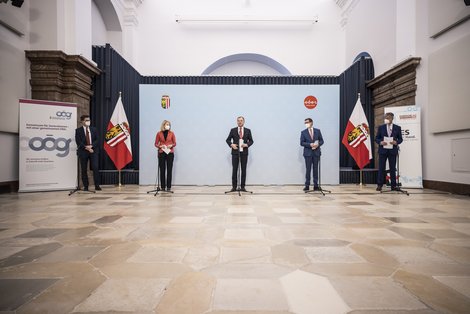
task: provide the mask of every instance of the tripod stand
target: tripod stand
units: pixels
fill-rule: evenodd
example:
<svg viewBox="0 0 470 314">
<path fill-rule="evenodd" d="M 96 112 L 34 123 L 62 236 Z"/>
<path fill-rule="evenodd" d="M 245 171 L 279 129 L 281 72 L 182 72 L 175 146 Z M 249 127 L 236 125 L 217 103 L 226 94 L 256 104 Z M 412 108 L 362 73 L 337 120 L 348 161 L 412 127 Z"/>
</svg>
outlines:
<svg viewBox="0 0 470 314">
<path fill-rule="evenodd" d="M 172 194 L 175 192 L 171 191 L 166 191 L 160 188 L 160 163 L 159 154 L 157 150 L 157 169 L 155 185 L 153 190 L 147 191 L 147 194 L 152 193 L 154 193 L 154 197 L 155 196 L 160 193 L 165 193 Z"/>
<path fill-rule="evenodd" d="M 76 181 L 76 185 L 75 189 L 69 192 L 68 196 L 70 196 L 75 193 L 79 191 L 83 191 L 80 188 L 79 184 L 80 170 L 79 158 L 77 155 L 77 172 Z M 97 193 L 94 191 L 87 190 L 89 191 L 84 191 L 82 192 L 93 193 Z"/>
<path fill-rule="evenodd" d="M 319 179 L 318 186 L 318 190 L 309 190 L 304 192 L 308 194 L 310 193 L 313 193 L 317 191 L 318 191 L 324 196 L 325 196 L 325 192 L 330 193 L 332 192 L 329 190 L 323 189 L 321 186 L 321 156 L 322 155 L 318 156 L 318 161 L 319 159 L 318 166 L 318 181 Z"/>
<path fill-rule="evenodd" d="M 253 192 L 252 191 L 248 191 L 246 190 L 242 191 L 241 186 L 241 152 L 239 148 L 238 151 L 238 160 L 237 179 L 237 187 L 235 191 L 226 191 L 225 194 L 228 194 L 237 192 L 240 197 L 243 194 L 241 193 L 246 193 L 253 194 Z"/>
<path fill-rule="evenodd" d="M 389 191 L 381 191 L 381 193 L 400 192 L 398 193 L 406 194 L 408 197 L 409 195 L 409 194 L 406 190 L 402 190 L 400 186 L 400 173 L 399 168 L 400 170 L 400 164 L 399 162 L 400 150 L 398 146 L 397 163 L 397 169 L 396 167 L 397 175 L 396 173 L 397 179 L 397 186 Z"/>
</svg>

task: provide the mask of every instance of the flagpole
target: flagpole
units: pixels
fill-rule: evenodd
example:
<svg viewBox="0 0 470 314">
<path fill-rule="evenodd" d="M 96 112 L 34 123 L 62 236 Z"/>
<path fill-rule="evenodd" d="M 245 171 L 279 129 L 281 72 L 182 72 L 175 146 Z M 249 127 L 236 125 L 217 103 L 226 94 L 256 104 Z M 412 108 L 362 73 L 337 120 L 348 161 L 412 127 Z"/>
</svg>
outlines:
<svg viewBox="0 0 470 314">
<path fill-rule="evenodd" d="M 121 181 L 121 170 L 118 170 L 118 187 L 121 187 L 122 186 Z"/>
</svg>

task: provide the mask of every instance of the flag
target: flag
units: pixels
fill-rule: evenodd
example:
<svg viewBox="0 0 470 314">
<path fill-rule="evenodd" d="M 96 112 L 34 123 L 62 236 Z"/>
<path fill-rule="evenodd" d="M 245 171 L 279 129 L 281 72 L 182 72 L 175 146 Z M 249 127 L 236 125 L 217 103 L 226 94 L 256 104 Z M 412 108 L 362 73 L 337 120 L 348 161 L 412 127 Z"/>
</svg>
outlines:
<svg viewBox="0 0 470 314">
<path fill-rule="evenodd" d="M 121 97 L 120 95 L 108 125 L 104 143 L 104 149 L 115 165 L 116 169 L 120 170 L 125 167 L 128 163 L 132 161 L 132 153 L 130 131 L 129 123 L 122 103 Z"/>
<path fill-rule="evenodd" d="M 342 141 L 350 154 L 353 158 L 360 169 L 362 169 L 369 163 L 372 158 L 372 154 L 369 124 L 366 117 L 359 96 L 346 127 Z"/>
</svg>

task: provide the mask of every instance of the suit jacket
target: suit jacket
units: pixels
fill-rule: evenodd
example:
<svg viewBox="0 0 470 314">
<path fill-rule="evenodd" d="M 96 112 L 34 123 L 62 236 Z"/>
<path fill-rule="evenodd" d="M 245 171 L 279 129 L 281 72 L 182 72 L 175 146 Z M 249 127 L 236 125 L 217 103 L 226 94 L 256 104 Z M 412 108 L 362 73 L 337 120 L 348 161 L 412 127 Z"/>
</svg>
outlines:
<svg viewBox="0 0 470 314">
<path fill-rule="evenodd" d="M 80 127 L 76 129 L 75 134 L 75 139 L 77 146 L 77 153 L 79 157 L 82 156 L 88 156 L 86 155 L 90 153 L 85 149 L 86 143 L 86 136 L 85 129 L 84 127 Z M 91 142 L 92 148 L 96 154 L 99 152 L 98 137 L 97 129 L 94 127 L 89 127 L 89 129 L 91 136 Z"/>
<path fill-rule="evenodd" d="M 238 127 L 235 127 L 230 130 L 228 137 L 227 136 L 226 142 L 229 146 L 232 144 L 239 144 L 240 137 L 238 131 Z M 243 135 L 244 144 L 247 144 L 249 148 L 254 142 L 252 137 L 251 130 L 247 128 L 244 128 Z M 244 147 L 242 152 L 239 153 L 241 154 L 248 155 L 248 148 Z M 231 154 L 234 155 L 238 155 L 239 151 L 237 148 L 237 150 L 231 149 Z"/>
<path fill-rule="evenodd" d="M 173 132 L 169 130 L 167 136 L 166 141 L 165 139 L 163 131 L 159 131 L 156 135 L 155 143 L 155 147 L 157 147 L 159 153 L 162 153 L 163 151 L 160 146 L 167 145 L 165 146 L 172 145 L 171 149 L 171 153 L 174 153 L 174 148 L 176 145 L 176 138 L 174 132 Z"/>
<path fill-rule="evenodd" d="M 384 124 L 379 126 L 376 134 L 375 141 L 379 146 L 378 149 L 378 153 L 381 154 L 385 154 L 390 153 L 394 155 L 398 155 L 398 145 L 402 143 L 403 139 L 402 136 L 401 127 L 397 125 L 393 124 L 392 127 L 391 137 L 397 142 L 397 145 L 394 145 L 392 149 L 385 149 L 381 144 L 380 146 L 380 142 L 384 140 L 384 137 L 388 137 L 387 126 L 388 125 Z"/>
<path fill-rule="evenodd" d="M 320 148 L 323 144 L 324 142 L 320 129 L 313 128 L 313 139 L 312 139 L 308 130 L 309 129 L 306 129 L 301 132 L 300 139 L 300 145 L 304 147 L 303 157 L 317 156 L 321 156 L 321 148 Z M 318 141 L 319 146 L 314 150 L 313 151 L 310 145 L 316 141 Z"/>
</svg>

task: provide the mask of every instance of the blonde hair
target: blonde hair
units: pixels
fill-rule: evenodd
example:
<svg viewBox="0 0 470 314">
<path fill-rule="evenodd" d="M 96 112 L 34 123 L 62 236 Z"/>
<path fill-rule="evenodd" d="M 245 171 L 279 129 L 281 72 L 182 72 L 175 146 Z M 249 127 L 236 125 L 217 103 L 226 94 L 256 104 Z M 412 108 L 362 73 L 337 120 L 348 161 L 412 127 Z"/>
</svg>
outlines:
<svg viewBox="0 0 470 314">
<path fill-rule="evenodd" d="M 171 122 L 167 120 L 163 120 L 162 125 L 161 123 L 160 131 L 165 131 L 165 124 L 169 123 L 168 124 L 170 125 L 170 130 L 171 128 Z"/>
</svg>

